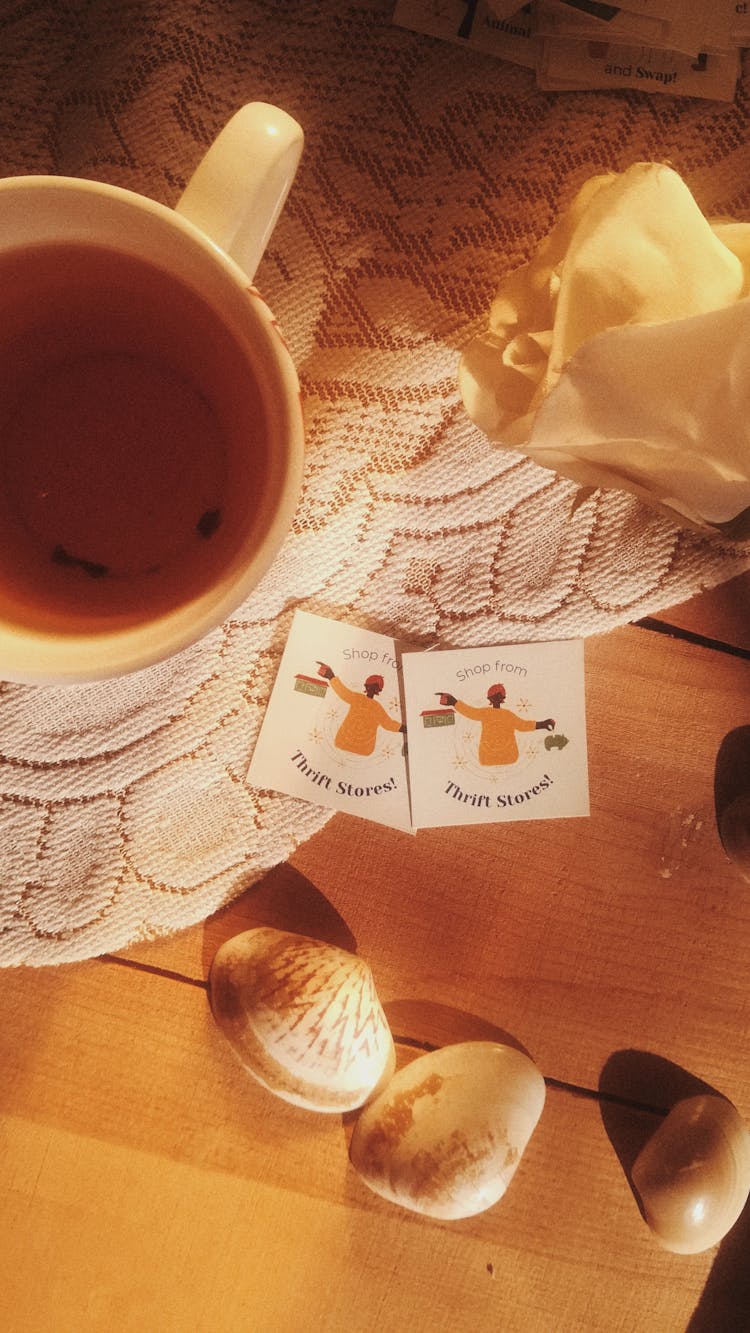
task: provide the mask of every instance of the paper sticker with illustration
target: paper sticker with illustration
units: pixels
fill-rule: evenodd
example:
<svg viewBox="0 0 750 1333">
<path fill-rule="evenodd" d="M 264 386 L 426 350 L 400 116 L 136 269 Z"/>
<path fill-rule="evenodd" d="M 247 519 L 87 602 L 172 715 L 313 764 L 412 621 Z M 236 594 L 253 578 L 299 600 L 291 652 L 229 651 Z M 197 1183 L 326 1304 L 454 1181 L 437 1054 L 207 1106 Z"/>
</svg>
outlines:
<svg viewBox="0 0 750 1333">
<path fill-rule="evenodd" d="M 413 828 L 589 815 L 583 656 L 583 643 L 571 641 L 404 654 L 403 669 L 407 714 Z"/>
<path fill-rule="evenodd" d="M 393 639 L 306 612 L 296 612 L 247 777 L 252 783 L 403 830 L 411 830 L 399 677 L 400 669 Z"/>
</svg>

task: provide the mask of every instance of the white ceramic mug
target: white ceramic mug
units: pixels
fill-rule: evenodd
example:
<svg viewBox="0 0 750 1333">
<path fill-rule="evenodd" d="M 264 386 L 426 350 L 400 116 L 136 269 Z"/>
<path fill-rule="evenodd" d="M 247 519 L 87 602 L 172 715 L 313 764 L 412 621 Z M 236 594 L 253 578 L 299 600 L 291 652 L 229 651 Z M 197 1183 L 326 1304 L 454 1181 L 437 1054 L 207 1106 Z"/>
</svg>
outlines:
<svg viewBox="0 0 750 1333">
<path fill-rule="evenodd" d="M 298 123 L 278 108 L 255 102 L 237 112 L 205 156 L 175 209 L 111 185 L 72 178 L 29 176 L 0 180 L 0 679 L 30 683 L 70 683 L 120 675 L 172 655 L 218 625 L 242 602 L 270 566 L 289 528 L 303 481 L 303 427 L 297 374 L 271 313 L 251 282 L 296 171 L 304 139 Z"/>
</svg>

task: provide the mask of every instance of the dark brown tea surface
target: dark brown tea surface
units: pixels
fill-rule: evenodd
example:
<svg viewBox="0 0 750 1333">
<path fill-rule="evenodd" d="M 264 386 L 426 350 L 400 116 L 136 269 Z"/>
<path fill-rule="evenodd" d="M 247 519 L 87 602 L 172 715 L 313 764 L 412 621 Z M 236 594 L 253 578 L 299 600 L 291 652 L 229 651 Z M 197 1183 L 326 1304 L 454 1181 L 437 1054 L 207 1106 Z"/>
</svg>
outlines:
<svg viewBox="0 0 750 1333">
<path fill-rule="evenodd" d="M 232 556 L 251 528 L 263 486 L 267 450 L 261 395 L 232 336 L 210 305 L 176 278 L 139 259 L 101 247 L 55 245 L 12 252 L 0 258 L 0 611 L 31 623 L 80 622 L 80 629 L 101 618 L 148 619 L 198 594 Z"/>
</svg>

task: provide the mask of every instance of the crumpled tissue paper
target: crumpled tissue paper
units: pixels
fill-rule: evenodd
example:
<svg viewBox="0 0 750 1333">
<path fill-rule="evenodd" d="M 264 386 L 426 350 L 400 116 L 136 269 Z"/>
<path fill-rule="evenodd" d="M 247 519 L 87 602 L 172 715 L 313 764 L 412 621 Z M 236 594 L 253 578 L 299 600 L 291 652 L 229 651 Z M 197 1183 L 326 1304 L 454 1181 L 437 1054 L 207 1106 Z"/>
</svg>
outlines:
<svg viewBox="0 0 750 1333">
<path fill-rule="evenodd" d="M 622 173 L 597 176 L 587 181 L 532 260 L 505 279 L 491 307 L 488 329 L 466 347 L 459 366 L 459 386 L 468 414 L 491 440 L 514 448 L 586 488 L 615 488 L 633 493 L 683 523 L 744 539 L 750 528 L 750 223 L 707 221 L 679 174 L 666 165 L 638 162 Z"/>
</svg>

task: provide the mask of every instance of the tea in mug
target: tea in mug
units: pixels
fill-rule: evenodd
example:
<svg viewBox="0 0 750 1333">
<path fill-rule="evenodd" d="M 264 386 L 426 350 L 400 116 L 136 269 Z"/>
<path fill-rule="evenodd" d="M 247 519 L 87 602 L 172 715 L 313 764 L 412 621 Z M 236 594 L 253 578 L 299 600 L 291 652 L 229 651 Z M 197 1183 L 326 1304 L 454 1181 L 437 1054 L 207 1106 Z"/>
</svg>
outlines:
<svg viewBox="0 0 750 1333">
<path fill-rule="evenodd" d="M 61 244 L 32 246 L 0 256 L 0 609 L 4 617 L 42 628 L 58 626 L 68 632 L 148 620 L 199 595 L 231 561 L 258 521 L 268 460 L 266 426 L 260 389 L 233 334 L 207 300 L 174 276 L 139 257 L 101 246 Z"/>
</svg>

